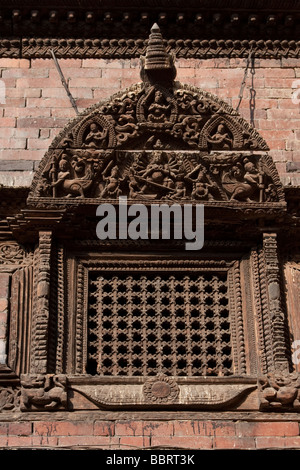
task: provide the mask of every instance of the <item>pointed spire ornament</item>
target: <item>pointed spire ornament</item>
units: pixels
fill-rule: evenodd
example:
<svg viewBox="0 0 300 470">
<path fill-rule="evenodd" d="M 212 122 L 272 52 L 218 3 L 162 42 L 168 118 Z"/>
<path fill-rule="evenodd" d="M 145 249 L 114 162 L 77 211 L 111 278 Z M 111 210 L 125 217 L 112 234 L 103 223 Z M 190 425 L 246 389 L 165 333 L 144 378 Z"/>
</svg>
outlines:
<svg viewBox="0 0 300 470">
<path fill-rule="evenodd" d="M 159 26 L 155 23 L 152 27 L 151 30 L 145 56 L 141 57 L 142 68 L 141 69 L 141 77 L 145 84 L 148 85 L 160 84 L 164 86 L 171 87 L 176 76 L 176 69 L 174 63 L 174 56 L 167 53 Z"/>
</svg>

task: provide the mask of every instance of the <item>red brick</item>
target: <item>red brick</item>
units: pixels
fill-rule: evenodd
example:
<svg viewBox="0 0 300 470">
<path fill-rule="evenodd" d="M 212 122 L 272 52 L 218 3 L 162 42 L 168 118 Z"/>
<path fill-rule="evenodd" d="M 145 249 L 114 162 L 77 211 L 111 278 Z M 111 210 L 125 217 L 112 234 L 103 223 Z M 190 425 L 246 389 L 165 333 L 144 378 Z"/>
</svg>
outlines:
<svg viewBox="0 0 300 470">
<path fill-rule="evenodd" d="M 18 138 L 6 139 L 0 138 L 0 147 L 3 149 L 25 149 L 26 147 L 26 139 L 16 139 Z"/>
<path fill-rule="evenodd" d="M 40 97 L 42 92 L 41 88 L 6 88 L 6 97 L 9 98 L 19 98 L 36 97 L 36 98 Z"/>
<path fill-rule="evenodd" d="M 79 109 L 85 110 L 85 109 L 90 107 L 95 104 L 95 99 L 90 99 L 80 98 L 76 100 L 76 104 L 79 111 L 81 110 Z"/>
<path fill-rule="evenodd" d="M 281 130 L 277 129 L 279 130 L 261 130 L 260 133 L 265 139 L 274 140 L 282 139 L 283 140 L 289 138 L 293 135 L 291 129 L 290 131 L 286 130 Z"/>
<path fill-rule="evenodd" d="M 280 109 L 295 109 L 295 106 L 300 106 L 297 104 L 293 103 L 292 99 L 288 98 L 282 99 L 284 98 L 281 98 L 277 100 L 277 107 Z"/>
<path fill-rule="evenodd" d="M 23 423 L 9 423 L 8 431 L 8 435 L 25 436 L 30 436 L 32 432 L 32 426 L 31 422 L 25 422 Z"/>
<path fill-rule="evenodd" d="M 271 437 L 257 437 L 256 440 L 256 448 L 258 449 L 285 448 L 285 449 L 290 448 L 295 448 L 299 449 L 300 447 L 300 438 L 299 436 L 291 437 L 283 437 L 273 436 Z"/>
<path fill-rule="evenodd" d="M 96 78 L 96 77 L 92 78 L 88 78 L 84 77 L 84 78 L 71 77 L 70 81 L 69 82 L 70 90 L 74 87 L 85 88 L 98 88 L 102 86 L 106 87 L 108 83 L 111 87 L 111 79 Z"/>
<path fill-rule="evenodd" d="M 55 68 L 55 65 L 53 60 L 49 58 L 44 59 L 40 58 L 41 59 L 32 59 L 31 62 L 31 67 L 34 68 Z M 81 59 L 71 58 L 67 58 L 63 59 L 59 59 L 59 64 L 61 68 L 61 69 L 66 68 L 81 67 L 82 61 Z"/>
<path fill-rule="evenodd" d="M 33 436 L 32 439 L 32 446 L 35 447 L 44 447 L 42 448 L 51 447 L 57 447 L 58 445 L 58 437 L 48 436 Z"/>
<path fill-rule="evenodd" d="M 150 438 L 146 436 L 124 436 L 120 437 L 120 448 L 127 449 L 141 448 L 150 447 Z"/>
<path fill-rule="evenodd" d="M 26 150 L 26 153 L 24 150 L 18 149 L 14 150 L 8 149 L 4 149 L 6 150 L 0 150 L 0 160 L 41 160 L 41 159 L 45 153 L 43 149 L 39 150 Z"/>
<path fill-rule="evenodd" d="M 65 93 L 64 97 L 56 98 L 27 98 L 27 109 L 30 108 L 34 107 L 39 108 L 54 108 L 67 107 L 71 106 L 71 104 L 69 98 L 68 98 Z M 43 114 L 43 110 L 41 114 L 42 116 Z M 28 113 L 29 115 L 29 111 L 28 109 Z"/>
<path fill-rule="evenodd" d="M 67 421 L 62 422 L 40 422 L 34 423 L 34 428 L 35 434 L 41 435 L 56 436 L 86 436 L 93 435 L 93 423 L 91 422 L 73 421 L 75 422 Z"/>
<path fill-rule="evenodd" d="M 265 87 L 278 88 L 289 88 L 291 92 L 292 90 L 292 84 L 294 79 L 292 78 L 265 78 Z"/>
<path fill-rule="evenodd" d="M 298 68 L 299 66 L 299 59 L 295 58 L 281 58 L 281 66 L 284 67 L 294 67 Z"/>
<path fill-rule="evenodd" d="M 214 439 L 214 447 L 217 449 L 255 449 L 255 439 L 250 437 L 245 437 L 240 438 L 236 437 L 231 437 L 219 436 Z"/>
<path fill-rule="evenodd" d="M 283 88 L 273 87 L 275 88 L 270 88 L 260 89 L 256 90 L 256 97 L 259 98 L 291 98 L 292 96 L 292 92 L 294 91 L 291 87 Z"/>
<path fill-rule="evenodd" d="M 39 130 L 35 128 L 14 128 L 16 129 L 12 129 L 13 135 L 14 137 L 21 138 L 35 138 L 39 137 Z"/>
<path fill-rule="evenodd" d="M 119 439 L 117 438 L 105 436 L 61 436 L 58 440 L 58 446 L 83 447 L 105 448 L 109 448 L 111 445 L 115 445 L 119 443 Z"/>
<path fill-rule="evenodd" d="M 74 109 L 70 103 L 70 106 L 66 108 L 60 108 L 52 109 L 51 112 L 51 116 L 56 119 L 57 118 L 64 118 L 66 119 L 66 123 L 70 118 L 72 118 L 76 117 L 76 113 Z"/>
<path fill-rule="evenodd" d="M 256 67 L 267 68 L 273 67 L 276 68 L 281 68 L 282 64 L 281 63 L 281 59 L 256 59 L 255 62 Z"/>
<path fill-rule="evenodd" d="M 30 66 L 30 60 L 26 59 L 6 58 L 0 58 L 0 68 L 17 68 L 21 67 L 22 68 L 29 68 Z"/>
<path fill-rule="evenodd" d="M 135 436 L 137 435 L 142 436 L 143 434 L 143 422 L 141 421 L 125 421 L 123 422 L 116 422 L 115 427 L 115 435 L 118 436 L 131 436 L 129 435 Z"/>
<path fill-rule="evenodd" d="M 50 88 L 48 87 L 53 87 L 57 88 L 61 82 L 59 76 L 55 79 L 54 77 L 50 79 L 51 78 L 45 78 L 25 77 L 16 79 L 16 86 L 19 88 L 41 88 L 45 87 Z"/>
<path fill-rule="evenodd" d="M 0 126 L 0 138 L 9 138 L 13 136 L 16 129 L 12 128 L 5 128 L 7 127 L 1 128 Z"/>
<path fill-rule="evenodd" d="M 0 117 L 0 127 L 3 128 L 8 128 L 15 127 L 16 125 L 16 118 L 6 117 Z"/>
<path fill-rule="evenodd" d="M 115 425 L 113 422 L 105 421 L 96 421 L 94 424 L 94 432 L 93 430 L 94 435 L 101 436 L 113 436 L 115 433 Z"/>
<path fill-rule="evenodd" d="M 174 421 L 174 435 L 181 436 L 191 436 L 195 435 L 210 436 L 229 435 L 227 436 L 235 435 L 235 424 L 225 421 L 202 421 L 191 420 L 187 421 Z"/>
<path fill-rule="evenodd" d="M 27 148 L 30 149 L 47 149 L 49 146 L 51 142 L 45 139 L 38 139 L 29 138 L 27 141 Z"/>
<path fill-rule="evenodd" d="M 138 74 L 136 74 L 136 70 L 134 69 L 127 69 L 127 74 L 125 74 L 125 70 L 116 68 L 114 69 L 110 68 L 105 70 L 105 68 L 101 70 L 101 81 L 97 83 L 99 84 L 98 85 L 104 80 L 110 79 L 108 80 L 116 80 L 122 78 L 122 77 L 127 78 L 134 78 L 136 82 L 137 80 L 138 82 Z"/>
<path fill-rule="evenodd" d="M 0 423 L 0 436 L 4 436 L 8 434 L 8 423 Z"/>
<path fill-rule="evenodd" d="M 96 102 L 98 101 L 102 102 L 104 100 L 109 98 L 118 91 L 116 88 L 114 88 L 108 87 L 110 88 L 95 89 L 94 92 L 94 98 Z"/>
<path fill-rule="evenodd" d="M 17 78 L 13 77 L 14 78 L 9 77 L 11 78 L 5 78 L 1 79 L 3 80 L 5 84 L 6 90 L 9 88 L 13 88 L 16 87 L 17 82 Z"/>
<path fill-rule="evenodd" d="M 0 451 L 2 447 L 3 448 L 7 447 L 8 442 L 8 438 L 9 437 L 5 436 L 0 435 Z"/>
<path fill-rule="evenodd" d="M 163 447 L 167 446 L 173 448 L 171 447 L 190 449 L 211 449 L 213 446 L 213 438 L 206 436 L 155 436 L 151 438 L 151 446 Z"/>
<path fill-rule="evenodd" d="M 51 128 L 56 127 L 63 128 L 67 122 L 67 120 L 62 118 L 39 117 L 33 118 L 35 117 L 28 117 L 26 118 L 19 118 L 17 121 L 17 127 L 26 127 L 26 128 L 30 127 L 47 128 Z"/>
<path fill-rule="evenodd" d="M 12 108 L 5 108 L 4 112 L 4 116 L 7 117 L 26 118 L 24 119 L 31 118 L 39 117 L 43 118 L 50 117 L 51 108 L 31 107 L 20 108 L 14 107 L 10 107 Z"/>
<path fill-rule="evenodd" d="M 120 89 L 124 89 L 129 87 L 136 83 L 136 80 L 133 78 L 122 78 L 120 84 L 118 85 Z M 116 93 L 117 89 L 114 89 L 110 94 Z M 189 83 L 193 84 L 190 82 L 189 82 Z"/>
<path fill-rule="evenodd" d="M 83 59 L 82 62 L 82 67 L 85 68 L 105 68 L 103 69 L 112 68 L 123 68 L 123 61 L 121 60 L 100 59 L 99 59 Z"/>
<path fill-rule="evenodd" d="M 299 436 L 299 426 L 298 422 L 238 422 L 237 425 L 237 434 L 239 437 L 250 436 Z"/>
<path fill-rule="evenodd" d="M 23 97 L 19 97 L 17 98 L 6 98 L 5 103 L 1 103 L 0 106 L 1 107 L 25 107 L 25 98 Z"/>
<path fill-rule="evenodd" d="M 263 70 L 263 74 L 265 77 L 272 78 L 294 78 L 295 76 L 295 72 L 294 68 L 287 69 L 287 68 L 276 69 L 272 68 L 264 68 Z M 297 67 L 299 67 L 299 62 L 298 65 Z"/>
<path fill-rule="evenodd" d="M 175 433 L 174 432 L 173 422 L 169 421 L 145 421 L 144 424 L 143 432 L 145 436 L 171 436 Z"/>
<path fill-rule="evenodd" d="M 41 100 L 52 98 L 56 98 L 54 99 L 61 98 L 65 98 L 67 97 L 66 90 L 65 91 L 64 87 L 60 87 L 54 88 L 55 87 L 51 88 L 43 88 L 42 91 L 41 96 L 39 96 L 37 97 L 42 99 Z"/>
<path fill-rule="evenodd" d="M 23 447 L 31 447 L 32 443 L 32 437 L 30 436 L 8 436 L 7 441 L 7 446 L 10 447 L 18 447 L 16 448 Z"/>
<path fill-rule="evenodd" d="M 23 78 L 21 77 L 28 78 L 48 78 L 49 74 L 49 70 L 47 69 L 31 69 L 14 68 L 10 69 L 7 69 L 2 72 L 2 78 Z"/>
<path fill-rule="evenodd" d="M 82 78 L 86 77 L 91 78 L 101 77 L 102 71 L 101 69 L 93 68 L 80 68 L 76 67 L 78 68 L 69 68 L 64 71 L 65 78 L 67 82 L 71 77 L 75 78 Z M 57 70 L 55 69 L 50 69 L 49 72 L 49 78 L 52 79 L 54 78 L 57 79 Z M 62 89 L 64 89 L 61 83 L 60 85 Z"/>
</svg>

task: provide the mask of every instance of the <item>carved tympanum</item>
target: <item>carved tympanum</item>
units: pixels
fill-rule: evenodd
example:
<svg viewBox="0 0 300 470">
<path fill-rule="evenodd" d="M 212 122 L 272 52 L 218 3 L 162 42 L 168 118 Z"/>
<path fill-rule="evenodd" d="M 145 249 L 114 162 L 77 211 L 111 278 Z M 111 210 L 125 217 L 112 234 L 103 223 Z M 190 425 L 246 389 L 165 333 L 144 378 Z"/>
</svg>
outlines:
<svg viewBox="0 0 300 470">
<path fill-rule="evenodd" d="M 76 199 L 78 204 L 88 199 L 117 199 L 121 195 L 133 199 L 159 199 L 182 202 L 187 200 L 204 201 L 270 203 L 283 201 L 284 197 L 277 171 L 272 161 L 265 152 L 268 148 L 262 137 L 242 119 L 234 109 L 216 97 L 197 88 L 175 82 L 176 70 L 174 57 L 166 52 L 158 25 L 153 25 L 145 55 L 141 60 L 141 77 L 143 82 L 115 95 L 106 103 L 97 104 L 70 123 L 64 131 L 56 138 L 42 161 L 34 179 L 29 197 L 29 202 L 54 202 L 66 205 Z"/>
</svg>

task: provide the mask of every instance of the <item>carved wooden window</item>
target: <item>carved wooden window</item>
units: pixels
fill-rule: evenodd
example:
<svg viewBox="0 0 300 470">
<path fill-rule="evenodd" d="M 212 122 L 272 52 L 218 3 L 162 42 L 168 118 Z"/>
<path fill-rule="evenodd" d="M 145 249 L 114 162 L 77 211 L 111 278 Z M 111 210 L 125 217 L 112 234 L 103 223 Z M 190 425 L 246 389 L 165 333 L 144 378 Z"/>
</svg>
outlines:
<svg viewBox="0 0 300 470">
<path fill-rule="evenodd" d="M 262 137 L 229 106 L 217 98 L 197 88 L 175 82 L 176 71 L 173 57 L 166 53 L 159 29 L 156 25 L 152 30 L 141 70 L 142 82 L 112 97 L 109 102 L 96 105 L 72 121 L 54 141 L 36 171 L 25 208 L 9 221 L 16 251 L 15 262 L 4 269 L 11 291 L 10 313 L 6 312 L 5 321 L 9 323 L 9 337 L 5 337 L 4 328 L 0 330 L 0 344 L 7 346 L 7 354 L 0 351 L 1 362 L 6 361 L 5 374 L 10 370 L 18 401 L 21 389 L 21 410 L 26 411 L 84 409 L 190 409 L 263 410 L 298 407 L 298 378 L 289 374 L 293 368 L 287 339 L 289 331 L 283 300 L 278 245 L 278 220 L 286 214 L 285 195 L 274 163 L 267 152 L 268 148 Z M 196 254 L 184 250 L 184 240 L 99 240 L 96 236 L 96 208 L 101 203 L 109 203 L 118 208 L 120 196 L 126 196 L 129 203 L 155 204 L 205 204 L 205 247 Z M 283 374 L 291 397 L 287 404 L 276 391 L 281 387 Z M 18 261 L 18 248 L 24 243 L 29 251 L 20 248 L 22 261 Z"/>
<path fill-rule="evenodd" d="M 150 272 L 133 271 L 125 274 L 121 272 L 106 273 L 102 271 L 91 273 L 89 283 L 88 344 L 87 371 L 103 376 L 154 376 L 159 373 L 171 376 L 229 375 L 233 373 L 227 273 L 209 272 L 201 274 L 196 272 L 182 271 L 161 272 L 150 268 Z"/>
</svg>

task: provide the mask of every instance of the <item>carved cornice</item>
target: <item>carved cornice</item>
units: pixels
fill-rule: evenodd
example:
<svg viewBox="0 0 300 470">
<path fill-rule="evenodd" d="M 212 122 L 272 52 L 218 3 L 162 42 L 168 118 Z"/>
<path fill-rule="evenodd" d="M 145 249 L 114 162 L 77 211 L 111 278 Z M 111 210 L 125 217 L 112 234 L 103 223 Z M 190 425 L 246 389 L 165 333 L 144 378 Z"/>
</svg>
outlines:
<svg viewBox="0 0 300 470">
<path fill-rule="evenodd" d="M 98 58 L 109 58 L 114 59 L 138 57 L 144 53 L 147 42 L 149 29 L 155 21 L 160 26 L 168 47 L 177 57 L 196 58 L 223 57 L 246 57 L 250 48 L 254 49 L 257 57 L 298 57 L 300 44 L 298 40 L 300 27 L 299 18 L 300 5 L 298 0 L 263 2 L 258 0 L 238 2 L 234 0 L 225 3 L 215 0 L 214 2 L 189 0 L 172 2 L 167 0 L 139 2 L 129 2 L 124 7 L 124 2 L 101 2 L 100 7 L 97 1 L 82 2 L 32 2 L 15 0 L 8 8 L 4 1 L 0 1 L 0 51 L 2 57 L 22 57 L 26 58 L 51 57 L 50 48 L 54 49 L 57 57 Z"/>
</svg>

